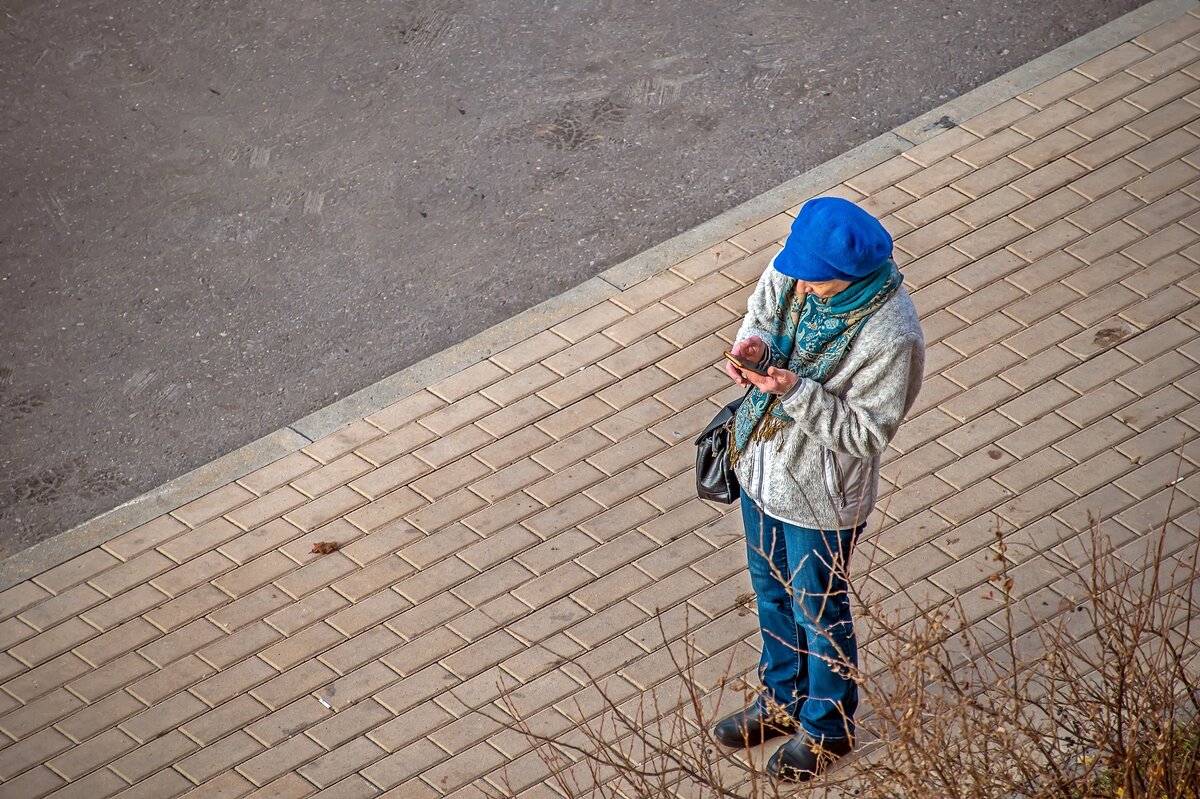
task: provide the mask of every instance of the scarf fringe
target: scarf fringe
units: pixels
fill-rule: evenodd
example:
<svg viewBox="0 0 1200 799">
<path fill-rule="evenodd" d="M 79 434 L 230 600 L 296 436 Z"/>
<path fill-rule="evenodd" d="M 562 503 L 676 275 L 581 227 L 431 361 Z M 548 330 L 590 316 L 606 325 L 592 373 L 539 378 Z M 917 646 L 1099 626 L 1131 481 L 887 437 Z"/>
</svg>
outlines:
<svg viewBox="0 0 1200 799">
<path fill-rule="evenodd" d="M 790 424 L 795 420 L 791 418 L 774 415 L 772 411 L 779 400 L 775 399 L 768 407 L 751 434 L 747 443 L 743 449 L 737 448 L 736 437 L 731 436 L 730 453 L 729 458 L 730 468 L 734 468 L 744 449 L 749 449 L 750 445 L 757 442 L 766 442 L 775 438 Z"/>
</svg>

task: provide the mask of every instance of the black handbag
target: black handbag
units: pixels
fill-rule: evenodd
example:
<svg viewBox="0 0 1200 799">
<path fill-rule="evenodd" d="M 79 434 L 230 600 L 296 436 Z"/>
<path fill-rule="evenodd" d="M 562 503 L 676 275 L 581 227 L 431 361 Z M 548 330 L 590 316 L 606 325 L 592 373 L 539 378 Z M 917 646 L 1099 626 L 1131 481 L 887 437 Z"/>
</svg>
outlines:
<svg viewBox="0 0 1200 799">
<path fill-rule="evenodd" d="M 697 493 L 700 498 L 724 504 L 730 504 L 740 499 L 740 489 L 735 473 L 729 462 L 732 422 L 737 409 L 745 399 L 745 395 L 722 408 L 695 441 L 697 449 L 696 462 L 696 481 Z"/>
</svg>

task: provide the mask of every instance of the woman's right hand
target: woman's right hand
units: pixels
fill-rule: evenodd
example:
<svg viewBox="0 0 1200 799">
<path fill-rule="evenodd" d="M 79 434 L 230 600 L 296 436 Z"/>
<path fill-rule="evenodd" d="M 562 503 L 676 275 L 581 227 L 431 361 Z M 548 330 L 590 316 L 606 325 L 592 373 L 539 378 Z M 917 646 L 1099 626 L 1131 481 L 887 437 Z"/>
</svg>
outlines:
<svg viewBox="0 0 1200 799">
<path fill-rule="evenodd" d="M 766 344 L 758 336 L 751 336 L 736 343 L 730 351 L 735 357 L 749 364 L 758 364 L 767 352 Z M 750 381 L 743 374 L 733 363 L 726 361 L 725 368 L 726 372 L 737 385 L 747 387 L 751 385 Z"/>
</svg>

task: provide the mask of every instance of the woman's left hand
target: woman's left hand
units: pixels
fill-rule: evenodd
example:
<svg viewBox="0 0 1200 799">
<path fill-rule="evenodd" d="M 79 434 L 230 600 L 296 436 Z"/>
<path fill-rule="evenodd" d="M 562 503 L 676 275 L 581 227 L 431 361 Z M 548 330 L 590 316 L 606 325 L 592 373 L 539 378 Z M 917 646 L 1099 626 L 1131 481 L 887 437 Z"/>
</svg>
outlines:
<svg viewBox="0 0 1200 799">
<path fill-rule="evenodd" d="M 769 367 L 766 377 L 746 371 L 741 373 L 754 385 L 765 393 L 781 395 L 791 390 L 799 382 L 799 376 L 793 372 L 775 367 Z"/>
</svg>

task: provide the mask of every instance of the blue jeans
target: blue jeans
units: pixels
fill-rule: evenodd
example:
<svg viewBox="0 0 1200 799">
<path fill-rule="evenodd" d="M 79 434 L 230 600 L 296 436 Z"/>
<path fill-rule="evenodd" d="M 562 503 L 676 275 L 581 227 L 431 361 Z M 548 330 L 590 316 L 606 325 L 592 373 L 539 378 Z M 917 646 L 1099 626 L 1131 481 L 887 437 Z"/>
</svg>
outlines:
<svg viewBox="0 0 1200 799">
<path fill-rule="evenodd" d="M 857 685 L 849 676 L 857 667 L 857 648 L 846 580 L 846 569 L 856 538 L 865 525 L 846 530 L 822 531 L 796 526 L 766 515 L 754 502 L 742 494 L 742 513 L 747 539 L 749 572 L 756 597 L 763 644 L 759 673 L 765 690 L 758 700 L 764 710 L 777 707 L 797 719 L 805 733 L 817 740 L 846 739 L 854 734 L 853 716 L 858 704 Z"/>
</svg>

